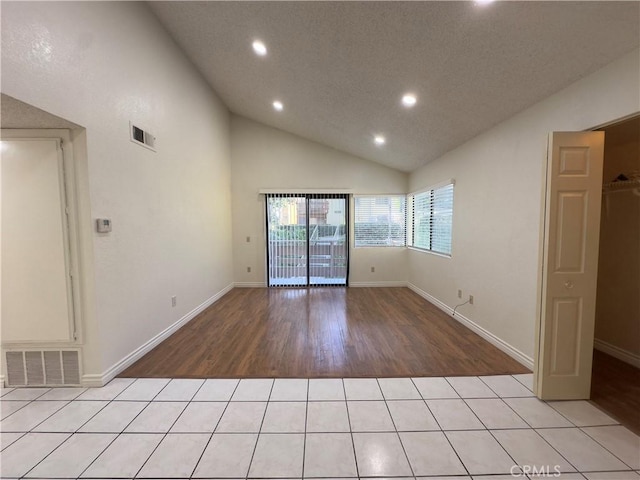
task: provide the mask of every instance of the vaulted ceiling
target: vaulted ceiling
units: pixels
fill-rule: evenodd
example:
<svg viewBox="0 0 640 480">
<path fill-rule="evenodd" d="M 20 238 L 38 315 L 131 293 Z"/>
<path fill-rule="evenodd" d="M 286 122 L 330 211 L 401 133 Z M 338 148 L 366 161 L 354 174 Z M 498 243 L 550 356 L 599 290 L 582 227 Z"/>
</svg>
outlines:
<svg viewBox="0 0 640 480">
<path fill-rule="evenodd" d="M 556 92 L 636 48 L 640 42 L 640 2 L 456 2 L 178 2 L 148 2 L 151 9 L 232 112 L 402 171 L 414 170 L 531 105 Z M 415 107 L 405 108 L 400 99 L 408 91 L 418 97 Z M 254 40 L 264 41 L 268 54 L 258 57 L 251 48 Z M 385 136 L 386 144 L 377 146 L 373 141 L 375 135 Z M 271 104 L 276 100 L 283 102 L 284 109 L 278 113 Z"/>
</svg>

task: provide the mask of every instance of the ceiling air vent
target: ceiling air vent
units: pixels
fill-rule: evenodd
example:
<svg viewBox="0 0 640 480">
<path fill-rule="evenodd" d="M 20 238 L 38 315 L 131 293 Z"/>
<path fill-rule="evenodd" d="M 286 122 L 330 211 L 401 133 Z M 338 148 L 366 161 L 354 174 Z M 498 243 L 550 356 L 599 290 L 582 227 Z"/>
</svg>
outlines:
<svg viewBox="0 0 640 480">
<path fill-rule="evenodd" d="M 155 143 L 156 137 L 147 130 L 130 122 L 130 137 L 131 141 L 137 144 L 147 148 L 153 151 L 156 151 L 155 147 Z"/>
</svg>

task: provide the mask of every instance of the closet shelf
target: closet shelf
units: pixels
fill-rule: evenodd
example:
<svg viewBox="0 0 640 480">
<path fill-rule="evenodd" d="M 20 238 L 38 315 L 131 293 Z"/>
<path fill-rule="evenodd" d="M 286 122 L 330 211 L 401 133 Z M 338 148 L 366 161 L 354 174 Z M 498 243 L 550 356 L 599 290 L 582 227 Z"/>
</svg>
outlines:
<svg viewBox="0 0 640 480">
<path fill-rule="evenodd" d="M 636 191 L 640 191 L 640 175 L 636 171 L 631 174 L 622 174 L 619 176 L 627 179 L 617 179 L 611 182 L 605 183 L 603 185 L 603 193 L 609 193 L 625 191 L 630 190 L 637 194 Z"/>
</svg>

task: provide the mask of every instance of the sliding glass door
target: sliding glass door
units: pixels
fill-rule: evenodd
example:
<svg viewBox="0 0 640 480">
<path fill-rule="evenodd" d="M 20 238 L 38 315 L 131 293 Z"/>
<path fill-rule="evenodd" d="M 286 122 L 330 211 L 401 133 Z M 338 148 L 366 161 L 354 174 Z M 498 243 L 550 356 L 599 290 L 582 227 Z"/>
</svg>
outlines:
<svg viewBox="0 0 640 480">
<path fill-rule="evenodd" d="M 348 265 L 348 199 L 347 195 L 319 194 L 268 194 L 266 203 L 267 213 L 267 230 L 268 286 L 308 286 L 347 285 Z"/>
</svg>

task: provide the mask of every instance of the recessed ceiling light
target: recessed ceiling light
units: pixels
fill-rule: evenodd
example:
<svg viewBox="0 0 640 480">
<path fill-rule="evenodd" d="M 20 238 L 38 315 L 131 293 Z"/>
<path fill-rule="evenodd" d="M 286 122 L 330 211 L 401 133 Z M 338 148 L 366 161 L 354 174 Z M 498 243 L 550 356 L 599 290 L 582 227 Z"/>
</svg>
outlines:
<svg viewBox="0 0 640 480">
<path fill-rule="evenodd" d="M 402 104 L 406 107 L 412 107 L 416 104 L 417 100 L 416 96 L 412 94 L 405 94 L 402 98 Z"/>
<path fill-rule="evenodd" d="M 273 102 L 273 108 L 278 111 L 282 111 L 284 107 L 282 103 L 282 102 L 276 100 L 276 101 Z"/>
<path fill-rule="evenodd" d="M 252 43 L 252 47 L 254 51 L 257 55 L 262 56 L 266 55 L 267 51 L 267 49 L 265 45 L 262 41 L 256 40 Z"/>
<path fill-rule="evenodd" d="M 475 0 L 475 4 L 480 5 L 487 5 L 494 2 L 494 0 Z"/>
<path fill-rule="evenodd" d="M 386 140 L 384 136 L 380 135 L 376 135 L 374 138 L 374 143 L 379 146 L 384 145 L 386 142 Z"/>
</svg>

